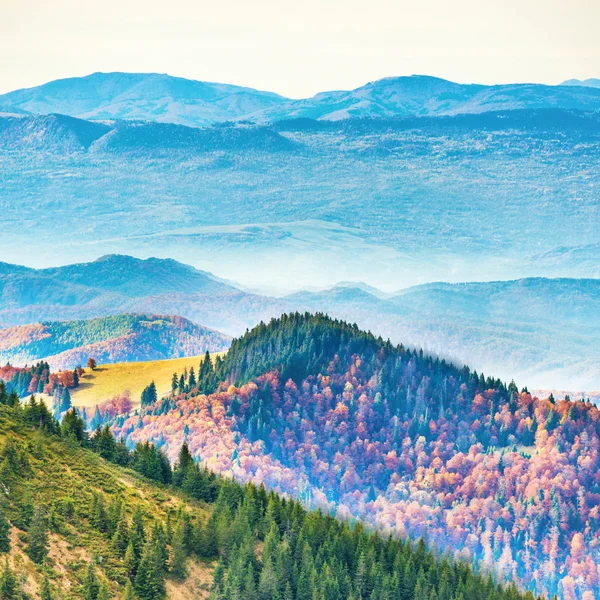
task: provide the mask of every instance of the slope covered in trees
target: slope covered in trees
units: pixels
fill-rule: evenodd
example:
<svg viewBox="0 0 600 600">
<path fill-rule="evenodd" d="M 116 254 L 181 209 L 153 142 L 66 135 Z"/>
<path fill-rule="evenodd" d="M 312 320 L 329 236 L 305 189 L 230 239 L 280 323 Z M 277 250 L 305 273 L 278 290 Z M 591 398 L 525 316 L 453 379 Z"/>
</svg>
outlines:
<svg viewBox="0 0 600 600">
<path fill-rule="evenodd" d="M 89 356 L 102 364 L 120 362 L 155 360 L 200 355 L 206 351 L 215 352 L 224 350 L 229 346 L 230 337 L 177 316 L 123 314 L 101 318 L 63 322 L 49 322 L 18 326 L 0 330 L 0 361 L 18 365 L 29 364 L 35 360 L 43 359 L 55 370 L 73 369 L 77 366 L 85 366 Z"/>
<path fill-rule="evenodd" d="M 89 436 L 75 411 L 67 412 L 60 425 L 34 397 L 23 407 L 13 404 L 8 395 L 0 392 L 0 474 L 4 492 L 0 497 L 0 596 L 2 600 L 31 598 L 100 600 L 115 599 L 209 598 L 213 600 L 340 600 L 366 598 L 373 600 L 535 600 L 531 594 L 520 594 L 514 586 L 500 587 L 489 577 L 475 575 L 468 565 L 428 552 L 425 544 L 383 537 L 321 513 L 308 511 L 299 503 L 250 484 L 242 486 L 227 479 L 220 479 L 194 462 L 186 443 L 180 447 L 173 469 L 162 452 L 150 443 L 137 444 L 131 453 L 106 427 Z"/>
<path fill-rule="evenodd" d="M 346 516 L 360 517 L 386 531 L 424 538 L 440 549 L 446 549 L 505 579 L 513 578 L 536 593 L 589 600 L 599 597 L 600 410 L 588 403 L 533 397 L 526 390 L 428 356 L 381 340 L 350 325 L 319 315 L 292 315 L 261 325 L 231 345 L 229 353 L 213 367 L 207 360 L 200 368 L 196 391 L 180 394 L 179 390 L 133 417 L 116 421 L 112 429 L 130 444 L 152 440 L 174 460 L 184 438 L 193 454 L 214 470 L 247 481 L 263 481 L 270 487 Z"/>
</svg>

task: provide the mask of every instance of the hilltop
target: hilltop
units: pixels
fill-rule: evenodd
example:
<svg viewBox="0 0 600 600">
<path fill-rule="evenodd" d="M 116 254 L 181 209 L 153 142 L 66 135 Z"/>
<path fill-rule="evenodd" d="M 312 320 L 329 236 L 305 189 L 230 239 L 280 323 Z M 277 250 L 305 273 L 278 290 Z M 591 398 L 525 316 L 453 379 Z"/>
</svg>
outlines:
<svg viewBox="0 0 600 600">
<path fill-rule="evenodd" d="M 85 77 L 77 77 L 53 81 L 38 87 L 16 91 L 0 96 L 0 104 L 34 113 L 62 113 L 89 119 L 143 119 L 187 125 L 200 125 L 221 121 L 231 120 L 281 102 L 285 99 L 276 94 L 232 85 L 194 81 L 162 74 L 120 73 L 95 73 Z"/>
<path fill-rule="evenodd" d="M 289 304 L 315 311 L 323 311 L 333 316 L 358 323 L 362 327 L 397 342 L 401 341 L 501 376 L 507 380 L 513 377 L 534 387 L 556 387 L 593 390 L 600 386 L 600 327 L 600 279 L 548 278 L 536 277 L 505 281 L 457 283 L 431 283 L 384 294 L 379 291 L 348 283 L 317 292 L 301 292 L 284 298 Z"/>
<path fill-rule="evenodd" d="M 228 336 L 177 316 L 124 314 L 88 320 L 35 323 L 0 330 L 0 362 L 20 366 L 42 359 L 54 370 L 72 369 L 78 366 L 86 366 L 89 356 L 102 364 L 123 362 L 146 361 L 200 355 L 207 351 L 218 352 L 226 349 L 231 341 Z"/>
<path fill-rule="evenodd" d="M 78 387 L 70 390 L 73 406 L 92 408 L 116 397 L 123 396 L 128 390 L 133 406 L 139 405 L 142 391 L 154 380 L 158 397 L 167 396 L 171 391 L 172 378 L 174 373 L 180 375 L 193 369 L 197 372 L 199 366 L 205 355 L 161 360 L 155 360 L 109 364 L 99 364 L 94 370 L 86 368 L 82 376 Z M 219 354 L 212 354 L 213 359 Z"/>
<path fill-rule="evenodd" d="M 598 494 L 595 465 L 598 459 L 600 410 L 587 402 L 535 397 L 517 386 L 405 347 L 395 346 L 356 327 L 318 314 L 292 314 L 259 326 L 233 342 L 229 351 L 214 367 L 202 367 L 197 389 L 143 408 L 141 415 L 113 423 L 113 430 L 131 442 L 158 441 L 172 460 L 184 438 L 193 453 L 213 470 L 244 481 L 262 480 L 269 486 L 346 517 L 362 519 L 384 530 L 415 537 L 426 536 L 429 543 L 505 577 L 510 577 L 539 594 L 575 598 L 598 593 L 596 570 Z"/>
</svg>

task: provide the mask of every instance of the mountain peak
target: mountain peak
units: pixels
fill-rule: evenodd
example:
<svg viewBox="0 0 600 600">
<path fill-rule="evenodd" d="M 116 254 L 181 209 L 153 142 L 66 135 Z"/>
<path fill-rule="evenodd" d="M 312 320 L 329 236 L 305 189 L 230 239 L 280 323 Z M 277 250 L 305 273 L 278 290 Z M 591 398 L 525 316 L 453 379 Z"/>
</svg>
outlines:
<svg viewBox="0 0 600 600">
<path fill-rule="evenodd" d="M 559 86 L 574 86 L 585 87 L 600 88 L 600 79 L 596 78 L 589 78 L 584 80 L 574 79 L 570 79 L 562 82 Z"/>
</svg>

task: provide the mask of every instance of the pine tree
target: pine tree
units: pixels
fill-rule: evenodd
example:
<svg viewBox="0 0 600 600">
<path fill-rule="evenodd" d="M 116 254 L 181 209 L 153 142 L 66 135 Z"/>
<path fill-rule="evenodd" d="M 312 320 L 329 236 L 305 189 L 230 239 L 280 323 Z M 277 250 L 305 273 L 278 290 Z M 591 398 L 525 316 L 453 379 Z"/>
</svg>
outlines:
<svg viewBox="0 0 600 600">
<path fill-rule="evenodd" d="M 184 523 L 181 519 L 178 523 L 173 535 L 172 545 L 171 574 L 175 579 L 182 580 L 186 577 L 186 560 L 187 556 L 184 532 Z"/>
<path fill-rule="evenodd" d="M 93 560 L 89 562 L 86 574 L 82 589 L 82 595 L 85 600 L 98 600 L 98 596 L 100 588 Z"/>
<path fill-rule="evenodd" d="M 188 470 L 194 463 L 187 442 L 184 442 L 180 449 L 177 462 L 176 462 L 173 474 L 173 482 L 177 487 L 181 487 L 184 479 Z"/>
<path fill-rule="evenodd" d="M 53 600 L 53 596 L 49 581 L 45 575 L 41 585 L 40 592 L 40 600 Z"/>
<path fill-rule="evenodd" d="M 10 527 L 9 523 L 0 507 L 0 553 L 9 552 L 10 550 L 10 542 L 9 533 Z"/>
<path fill-rule="evenodd" d="M 130 579 L 135 579 L 139 563 L 139 560 L 136 555 L 134 548 L 133 543 L 130 541 L 127 547 L 123 561 L 123 565 Z"/>
<path fill-rule="evenodd" d="M 133 514 L 130 535 L 130 540 L 138 564 L 141 559 L 142 554 L 146 539 L 142 513 L 137 506 Z"/>
<path fill-rule="evenodd" d="M 64 415 L 61 426 L 61 433 L 64 438 L 70 438 L 75 440 L 83 445 L 87 440 L 85 429 L 85 426 L 82 420 L 73 409 L 69 409 Z"/>
<path fill-rule="evenodd" d="M 33 562 L 38 563 L 42 563 L 48 554 L 48 540 L 46 520 L 42 508 L 38 506 L 35 510 L 31 524 L 27 536 L 28 545 L 27 549 L 27 553 Z"/>
<path fill-rule="evenodd" d="M 119 556 L 124 556 L 127 550 L 129 543 L 129 530 L 125 514 L 121 514 L 118 524 L 112 539 L 112 544 Z"/>
<path fill-rule="evenodd" d="M 105 506 L 104 497 L 102 493 L 98 494 L 94 493 L 92 503 L 90 514 L 90 520 L 93 526 L 99 531 L 104 532 L 108 531 L 108 518 Z"/>
<path fill-rule="evenodd" d="M 131 582 L 132 581 L 128 581 L 126 585 L 123 597 L 123 600 L 135 600 L 135 594 L 133 586 Z"/>
<path fill-rule="evenodd" d="M 164 573 L 162 565 L 162 561 L 161 550 L 158 545 L 150 540 L 146 543 L 140 562 L 135 580 L 135 589 L 140 600 L 157 600 L 164 597 L 165 593 L 164 578 Z"/>
<path fill-rule="evenodd" d="M 98 590 L 97 600 L 111 600 L 110 591 L 109 593 L 108 585 L 106 582 L 106 580 L 102 579 L 99 586 L 99 592 Z"/>
<path fill-rule="evenodd" d="M 5 566 L 0 578 L 0 598 L 3 600 L 16 600 L 20 598 L 18 587 L 18 582 L 16 577 L 10 568 L 8 562 L 8 557 L 5 562 Z"/>
<path fill-rule="evenodd" d="M 68 388 L 65 387 L 62 394 L 61 398 L 60 411 L 61 413 L 69 410 L 72 406 L 71 400 L 71 396 Z"/>
<path fill-rule="evenodd" d="M 190 390 L 194 389 L 196 386 L 196 379 L 193 366 L 190 369 L 188 381 L 188 386 Z"/>
</svg>

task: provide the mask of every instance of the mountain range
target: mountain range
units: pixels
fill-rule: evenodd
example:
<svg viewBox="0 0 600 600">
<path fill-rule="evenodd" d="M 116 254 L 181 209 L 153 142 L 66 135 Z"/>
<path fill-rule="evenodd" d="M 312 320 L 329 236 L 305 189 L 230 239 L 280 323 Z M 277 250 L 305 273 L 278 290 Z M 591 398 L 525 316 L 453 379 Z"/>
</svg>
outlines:
<svg viewBox="0 0 600 600">
<path fill-rule="evenodd" d="M 155 360 L 200 355 L 207 351 L 218 352 L 227 350 L 231 338 L 218 332 L 193 323 L 184 318 L 160 315 L 142 315 L 124 314 L 94 319 L 65 322 L 56 321 L 17 326 L 0 330 L 0 362 L 20 366 L 44 359 L 53 371 L 72 369 L 78 366 L 85 366 L 89 357 L 94 358 L 98 364 Z"/>
<path fill-rule="evenodd" d="M 351 117 L 377 117 L 445 115 L 519 109 L 564 108 L 594 110 L 600 108 L 600 91 L 595 89 L 594 80 L 580 82 L 572 79 L 559 86 L 536 84 L 481 85 L 456 83 L 435 77 L 419 75 L 383 78 L 350 91 L 324 91 L 311 98 L 294 100 L 271 93 L 238 86 L 196 81 L 161 74 L 117 73 L 96 73 L 87 76 L 56 80 L 37 87 L 14 91 L 0 96 L 0 106 L 4 112 L 52 114 L 60 113 L 92 120 L 122 119 L 138 119 L 197 126 L 232 120 L 250 120 L 258 122 L 269 122 L 296 117 L 331 120 L 345 119 Z"/>
<path fill-rule="evenodd" d="M 212 327 L 218 324 L 222 331 L 240 332 L 263 318 L 269 318 L 281 303 L 277 300 L 241 291 L 209 274 L 172 260 L 154 259 L 141 260 L 128 256 L 103 256 L 94 262 L 38 270 L 0 263 L 0 321 L 4 326 L 45 322 L 49 320 L 67 320 L 93 318 L 124 313 L 180 315 Z"/>
<path fill-rule="evenodd" d="M 141 260 L 128 256 L 112 255 L 87 263 L 38 270 L 0 263 L 0 323 L 5 326 L 25 325 L 8 331 L 7 338 L 19 340 L 10 352 L 26 353 L 30 360 L 57 353 L 46 349 L 41 355 L 36 345 L 45 327 L 85 331 L 71 348 L 110 339 L 125 339 L 135 331 L 143 331 L 143 353 L 150 355 L 155 336 L 174 335 L 174 341 L 160 341 L 158 355 L 180 356 L 182 339 L 190 340 L 186 331 L 198 335 L 197 325 L 162 317 L 161 327 L 130 316 L 84 323 L 49 325 L 45 321 L 83 319 L 131 312 L 149 315 L 178 315 L 230 335 L 239 335 L 248 328 L 288 311 L 320 311 L 355 323 L 397 343 L 403 343 L 505 378 L 515 378 L 531 387 L 593 391 L 600 388 L 600 279 L 532 278 L 517 280 L 454 284 L 442 283 L 426 284 L 388 293 L 360 283 L 346 282 L 322 290 L 301 292 L 277 298 L 244 291 L 209 274 L 172 260 L 155 259 Z M 103 328 L 106 336 L 101 339 L 87 333 L 97 326 Z M 28 331 L 35 332 L 32 343 L 19 341 Z M 227 345 L 223 336 L 215 338 L 217 345 Z"/>
<path fill-rule="evenodd" d="M 474 281 L 531 277 L 596 277 L 600 276 L 597 187 L 600 183 L 600 113 L 555 108 L 505 111 L 433 117 L 353 118 L 335 122 L 301 118 L 279 121 L 270 126 L 237 123 L 195 128 L 165 123 L 120 121 L 102 123 L 55 115 L 0 118 L 0 168 L 2 172 L 0 228 L 11 235 L 0 236 L 0 255 L 6 261 L 43 267 L 61 263 L 90 261 L 105 253 L 170 257 L 221 275 L 262 293 L 284 294 L 311 286 L 327 287 L 337 280 L 359 280 L 388 292 L 428 281 Z"/>
</svg>

